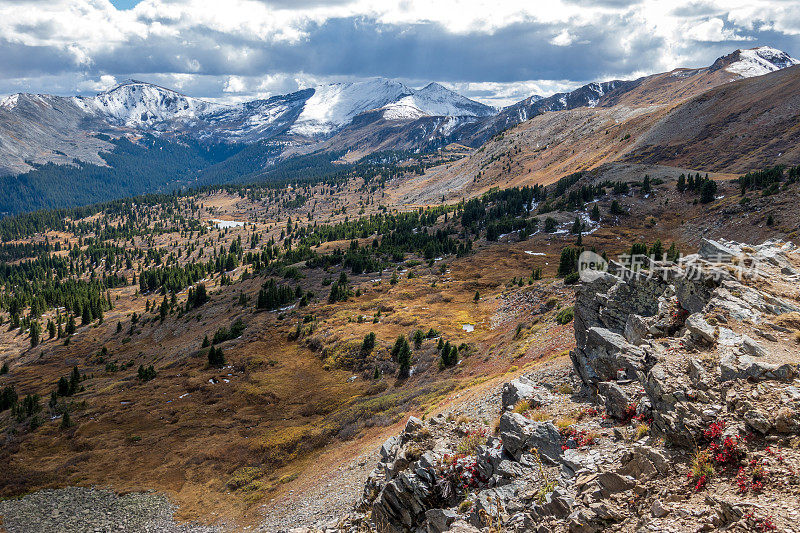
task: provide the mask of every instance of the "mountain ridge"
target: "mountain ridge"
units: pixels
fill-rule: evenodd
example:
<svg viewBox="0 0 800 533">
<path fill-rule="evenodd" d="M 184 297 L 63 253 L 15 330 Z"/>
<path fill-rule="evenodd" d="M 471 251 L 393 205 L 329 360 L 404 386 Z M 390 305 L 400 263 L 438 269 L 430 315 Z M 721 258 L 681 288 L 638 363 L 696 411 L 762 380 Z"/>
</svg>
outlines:
<svg viewBox="0 0 800 533">
<path fill-rule="evenodd" d="M 605 119 L 595 121 L 585 112 L 569 114 L 573 110 L 614 110 L 610 115 L 627 122 L 629 117 L 642 116 L 634 120 L 649 122 L 653 113 L 660 115 L 698 95 L 730 82 L 756 76 L 763 72 L 771 73 L 799 63 L 785 52 L 767 47 L 739 50 L 718 59 L 709 67 L 681 68 L 636 79 L 588 83 L 572 91 L 543 97 L 534 95 L 500 110 L 469 99 L 433 81 L 417 90 L 395 80 L 381 78 L 323 86 L 236 104 L 211 102 L 139 80 L 127 80 L 93 97 L 66 97 L 18 93 L 0 101 L 0 175 L 13 178 L 6 185 L 14 188 L 15 177 L 47 164 L 110 166 L 105 155 L 119 147 L 112 140 L 126 138 L 134 143 L 148 134 L 176 144 L 199 143 L 212 147 L 224 144 L 256 147 L 242 154 L 254 154 L 249 164 L 214 165 L 227 171 L 213 174 L 223 182 L 258 178 L 263 170 L 272 169 L 290 157 L 315 154 L 347 155 L 348 162 L 377 151 L 429 152 L 454 144 L 477 148 L 511 128 L 547 113 L 567 113 L 544 121 L 547 133 L 531 147 L 533 155 L 553 144 L 552 139 L 569 139 L 569 130 L 584 131 L 580 121 L 592 120 L 593 127 L 610 128 Z M 620 155 L 616 145 L 577 163 L 574 148 L 563 145 L 560 165 L 548 169 L 545 180 L 591 163 L 596 156 L 600 163 Z M 534 172 L 547 159 L 531 155 L 540 162 L 525 165 Z M 647 159 L 662 157 L 663 152 L 654 152 Z M 162 190 L 178 185 L 164 182 Z M 51 169 L 47 174 L 50 181 L 56 174 Z M 131 161 L 126 165 L 135 169 L 138 163 Z M 35 188 L 25 193 L 36 195 Z"/>
</svg>

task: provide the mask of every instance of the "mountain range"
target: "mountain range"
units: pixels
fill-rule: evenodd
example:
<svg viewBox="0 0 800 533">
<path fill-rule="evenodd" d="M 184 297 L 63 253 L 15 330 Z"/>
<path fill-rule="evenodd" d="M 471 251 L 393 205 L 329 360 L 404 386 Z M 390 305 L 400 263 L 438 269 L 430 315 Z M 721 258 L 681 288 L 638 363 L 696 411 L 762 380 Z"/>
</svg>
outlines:
<svg viewBox="0 0 800 533">
<path fill-rule="evenodd" d="M 201 172 L 203 165 L 216 165 L 232 174 L 242 174 L 239 160 L 226 163 L 225 159 L 248 146 L 258 146 L 257 165 L 247 165 L 247 176 L 296 155 L 330 153 L 351 161 L 373 152 L 387 150 L 429 151 L 454 143 L 477 148 L 499 133 L 545 113 L 587 108 L 649 109 L 654 106 L 667 109 L 721 85 L 741 79 L 759 76 L 797 65 L 800 61 L 777 49 L 764 47 L 737 51 L 717 59 L 711 66 L 693 69 L 680 69 L 627 81 L 618 80 L 590 83 L 574 90 L 545 97 L 534 95 L 500 110 L 469 99 L 435 82 L 416 89 L 394 80 L 380 78 L 357 82 L 332 84 L 238 104 L 221 104 L 196 98 L 152 84 L 130 79 L 99 95 L 66 97 L 41 94 L 14 94 L 0 101 L 0 170 L 4 190 L 15 185 L 14 176 L 36 171 L 46 164 L 110 166 L 108 154 L 119 150 L 121 139 L 141 147 L 156 146 L 163 152 L 166 143 L 190 147 L 205 160 L 194 169 Z M 27 196 L 35 196 L 39 184 L 28 185 Z M 142 136 L 154 137 L 158 142 L 141 143 Z M 186 174 L 181 186 L 198 178 Z M 133 187 L 128 193 L 145 192 Z M 165 190 L 176 184 L 163 183 Z M 230 175 L 227 180 L 243 177 Z"/>
</svg>

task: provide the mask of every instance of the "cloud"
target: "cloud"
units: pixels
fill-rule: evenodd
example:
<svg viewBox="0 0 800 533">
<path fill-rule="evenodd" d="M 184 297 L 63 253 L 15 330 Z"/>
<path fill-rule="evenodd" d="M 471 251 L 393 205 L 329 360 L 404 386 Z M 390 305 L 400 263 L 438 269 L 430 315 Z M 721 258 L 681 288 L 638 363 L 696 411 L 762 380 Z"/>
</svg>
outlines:
<svg viewBox="0 0 800 533">
<path fill-rule="evenodd" d="M 493 105 L 537 93 L 546 94 L 596 80 L 624 78 L 686 66 L 703 66 L 738 47 L 770 44 L 800 55 L 800 14 L 791 0 L 697 0 L 693 1 L 633 0 L 551 0 L 546 3 L 512 0 L 501 2 L 485 0 L 402 0 L 228 0 L 214 3 L 203 0 L 143 0 L 131 9 L 119 10 L 107 0 L 0 0 L 0 93 L 28 90 L 63 94 L 88 93 L 107 88 L 104 81 L 137 77 L 210 99 L 235 100 L 280 94 L 319 83 L 383 76 L 420 84 L 436 80 Z"/>
</svg>

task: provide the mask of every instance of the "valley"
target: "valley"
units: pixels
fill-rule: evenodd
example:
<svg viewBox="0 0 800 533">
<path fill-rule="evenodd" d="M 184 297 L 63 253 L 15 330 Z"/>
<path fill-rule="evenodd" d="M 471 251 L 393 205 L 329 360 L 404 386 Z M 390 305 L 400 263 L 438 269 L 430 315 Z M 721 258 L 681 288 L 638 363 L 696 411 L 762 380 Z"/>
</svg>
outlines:
<svg viewBox="0 0 800 533">
<path fill-rule="evenodd" d="M 731 526 L 760 531 L 768 518 L 790 532 L 798 490 L 797 381 L 800 156 L 795 143 L 800 65 L 785 53 L 765 47 L 735 52 L 702 69 L 679 69 L 630 81 L 600 83 L 495 110 L 433 83 L 418 90 L 392 80 L 337 84 L 235 105 L 208 102 L 133 80 L 93 98 L 19 94 L 0 103 L 1 200 L 0 251 L 0 523 L 11 532 L 82 528 L 69 517 L 84 512 L 94 528 L 166 531 L 494 531 L 639 531 L 644 517 L 666 518 L 660 530 L 697 531 Z M 769 501 L 748 481 L 739 501 L 730 503 L 737 477 L 721 467 L 755 468 L 773 447 L 782 453 Z M 725 424 L 743 448 L 736 460 L 716 460 Z M 592 250 L 610 264 L 608 272 L 579 273 L 578 256 Z M 736 278 L 735 269 L 762 265 L 764 277 Z M 690 269 L 718 269 L 722 274 L 686 281 Z M 624 269 L 623 257 L 644 256 L 641 268 Z M 781 415 L 764 411 L 780 397 Z M 678 512 L 684 500 L 696 515 Z M 714 253 L 731 256 L 721 267 Z"/>
</svg>

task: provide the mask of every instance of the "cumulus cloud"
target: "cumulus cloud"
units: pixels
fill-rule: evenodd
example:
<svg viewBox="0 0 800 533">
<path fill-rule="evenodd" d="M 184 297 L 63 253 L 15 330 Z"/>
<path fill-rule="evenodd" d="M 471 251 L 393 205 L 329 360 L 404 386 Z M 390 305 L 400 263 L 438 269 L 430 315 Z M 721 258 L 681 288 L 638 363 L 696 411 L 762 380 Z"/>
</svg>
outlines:
<svg viewBox="0 0 800 533">
<path fill-rule="evenodd" d="M 547 94 L 596 80 L 623 78 L 685 66 L 703 66 L 738 47 L 770 44 L 800 55 L 800 15 L 795 2 L 784 0 L 551 0 L 545 3 L 516 0 L 405 0 L 399 3 L 382 0 L 228 0 L 219 3 L 202 0 L 143 0 L 131 9 L 117 9 L 107 0 L 0 0 L 0 93 L 29 90 L 62 94 L 89 93 L 107 88 L 107 81 L 136 77 L 210 99 L 232 101 L 284 93 L 321 83 L 379 76 L 393 77 L 412 83 L 439 81 L 492 105 L 505 105 L 534 93 Z"/>
</svg>

